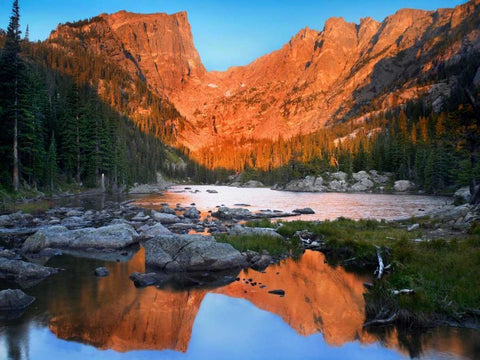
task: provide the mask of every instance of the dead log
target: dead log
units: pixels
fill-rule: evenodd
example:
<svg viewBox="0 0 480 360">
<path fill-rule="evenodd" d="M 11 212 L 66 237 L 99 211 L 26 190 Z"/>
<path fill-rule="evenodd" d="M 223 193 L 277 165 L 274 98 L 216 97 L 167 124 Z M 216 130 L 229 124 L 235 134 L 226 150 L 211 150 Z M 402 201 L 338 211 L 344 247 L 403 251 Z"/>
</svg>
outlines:
<svg viewBox="0 0 480 360">
<path fill-rule="evenodd" d="M 390 317 L 386 318 L 377 318 L 363 324 L 363 327 L 375 326 L 379 325 L 383 325 L 391 323 L 395 321 L 398 317 L 398 312 L 394 312 Z"/>
<path fill-rule="evenodd" d="M 407 294 L 408 295 L 414 294 L 416 292 L 412 289 L 401 289 L 399 290 L 392 290 L 392 294 L 395 295 Z"/>
<path fill-rule="evenodd" d="M 381 250 L 379 246 L 375 245 L 374 245 L 376 249 L 378 263 L 378 267 L 376 271 L 377 277 L 377 279 L 381 279 L 384 269 L 384 263 L 381 254 L 380 250 Z"/>
</svg>

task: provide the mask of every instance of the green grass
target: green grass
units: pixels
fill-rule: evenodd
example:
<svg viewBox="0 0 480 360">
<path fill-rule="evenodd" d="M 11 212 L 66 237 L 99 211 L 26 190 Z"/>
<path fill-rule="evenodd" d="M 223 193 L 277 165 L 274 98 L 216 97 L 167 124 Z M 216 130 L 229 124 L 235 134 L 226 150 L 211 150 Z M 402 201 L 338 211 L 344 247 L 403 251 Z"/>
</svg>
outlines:
<svg viewBox="0 0 480 360">
<path fill-rule="evenodd" d="M 260 236 L 256 235 L 245 235 L 237 236 L 222 234 L 216 238 L 218 242 L 222 242 L 231 244 L 236 249 L 242 252 L 249 250 L 259 252 L 266 250 L 271 256 L 278 256 L 286 254 L 290 254 L 293 256 L 299 256 L 303 251 L 300 243 L 298 239 L 286 240 L 276 237 L 265 235 Z"/>
<path fill-rule="evenodd" d="M 260 219 L 262 220 L 247 221 L 245 224 L 246 227 L 251 227 L 251 228 L 255 227 L 266 228 L 272 228 L 276 229 L 278 226 L 279 225 L 275 222 L 270 221 L 272 220 L 266 219 Z"/>
<path fill-rule="evenodd" d="M 367 311 L 386 306 L 402 314 L 404 319 L 426 319 L 435 314 L 445 315 L 459 320 L 472 309 L 480 309 L 480 282 L 478 278 L 480 271 L 480 224 L 474 223 L 471 227 L 468 234 L 458 238 L 416 242 L 412 240 L 422 237 L 423 232 L 433 228 L 434 222 L 429 219 L 414 219 L 403 224 L 369 220 L 357 221 L 341 218 L 334 221 L 314 222 L 305 222 L 299 221 L 285 222 L 276 230 L 285 237 L 293 240 L 295 232 L 305 230 L 313 233 L 325 244 L 326 254 L 330 264 L 340 263 L 344 260 L 354 258 L 360 263 L 367 264 L 372 272 L 377 264 L 377 259 L 375 245 L 381 246 L 384 263 L 392 265 L 393 271 L 387 274 L 379 281 L 374 281 L 374 288 L 366 295 L 367 303 Z M 404 288 L 414 289 L 416 294 L 395 296 L 391 295 L 392 290 Z M 267 220 L 249 223 L 249 226 L 277 227 Z M 405 226 L 412 223 L 420 223 L 420 229 L 408 232 Z M 263 241 L 258 241 L 255 252 L 264 248 Z"/>
</svg>

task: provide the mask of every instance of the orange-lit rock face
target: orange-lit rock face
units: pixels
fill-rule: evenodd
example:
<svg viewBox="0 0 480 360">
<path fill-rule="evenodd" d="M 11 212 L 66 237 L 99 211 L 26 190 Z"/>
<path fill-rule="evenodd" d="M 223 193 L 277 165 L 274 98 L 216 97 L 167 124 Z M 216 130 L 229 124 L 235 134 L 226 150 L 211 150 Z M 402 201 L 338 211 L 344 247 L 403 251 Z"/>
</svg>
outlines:
<svg viewBox="0 0 480 360">
<path fill-rule="evenodd" d="M 473 0 L 454 9 L 441 9 L 437 11 L 401 10 L 380 23 L 370 18 L 361 19 L 360 24 L 347 23 L 341 17 L 327 20 L 323 32 L 304 28 L 281 48 L 256 60 L 247 66 L 231 68 L 225 72 L 206 72 L 196 51 L 186 13 L 145 15 L 122 12 L 110 15 L 104 14 L 82 26 L 61 25 L 49 38 L 55 42 L 60 39 L 81 41 L 88 50 L 97 54 L 102 54 L 134 75 L 144 79 L 159 96 L 167 97 L 189 122 L 179 130 L 177 141 L 194 151 L 204 147 L 241 138 L 271 139 L 309 133 L 339 120 L 398 105 L 430 92 L 432 84 L 419 86 L 417 79 L 423 76 L 434 76 L 441 66 L 457 63 L 464 57 L 480 49 L 480 0 Z M 455 83 L 449 81 L 444 97 Z M 433 102 L 439 97 L 430 95 L 426 99 Z M 443 46 L 441 51 L 435 50 L 438 45 Z"/>
<path fill-rule="evenodd" d="M 334 269 L 324 262 L 325 256 L 318 252 L 306 252 L 299 263 L 291 259 L 285 261 L 280 265 L 273 265 L 266 269 L 266 273 L 260 273 L 252 270 L 239 274 L 241 281 L 233 283 L 216 291 L 229 296 L 247 299 L 256 306 L 267 311 L 278 315 L 300 334 L 306 336 L 320 332 L 324 335 L 325 341 L 333 345 L 340 345 L 359 338 L 366 343 L 375 340 L 367 334 L 363 334 L 362 326 L 365 318 L 363 292 L 364 294 L 363 279 L 340 268 Z M 286 294 L 283 298 L 267 292 L 275 289 L 284 289 Z M 250 278 L 256 283 L 256 287 L 244 282 Z M 262 289 L 259 283 L 268 286 Z"/>
<path fill-rule="evenodd" d="M 183 352 L 187 352 L 194 320 L 206 291 L 198 290 L 176 292 L 149 287 L 144 289 L 136 289 L 128 278 L 129 274 L 134 271 L 144 271 L 144 254 L 143 250 L 129 263 L 127 271 L 119 264 L 112 264 L 109 268 L 111 273 L 109 277 L 82 286 L 80 299 L 70 299 L 63 297 L 58 297 L 51 305 L 50 312 L 52 316 L 49 325 L 50 330 L 58 337 L 63 339 L 80 341 L 94 346 L 101 349 L 112 349 L 123 352 L 133 350 L 147 349 L 158 350 L 170 349 Z M 77 301 L 77 305 L 72 312 L 64 312 L 65 306 L 64 302 Z"/>
</svg>

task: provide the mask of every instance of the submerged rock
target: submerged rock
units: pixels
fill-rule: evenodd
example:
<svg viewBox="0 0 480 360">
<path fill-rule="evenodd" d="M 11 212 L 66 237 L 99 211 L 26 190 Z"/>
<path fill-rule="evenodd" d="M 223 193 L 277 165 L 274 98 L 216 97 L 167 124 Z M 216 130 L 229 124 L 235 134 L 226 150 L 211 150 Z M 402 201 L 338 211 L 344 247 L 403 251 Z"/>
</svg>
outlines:
<svg viewBox="0 0 480 360">
<path fill-rule="evenodd" d="M 283 296 L 285 295 L 285 291 L 281 289 L 274 289 L 276 290 L 272 290 L 268 291 L 268 293 L 276 295 Z"/>
<path fill-rule="evenodd" d="M 57 269 L 26 262 L 21 260 L 14 259 L 0 258 L 0 279 L 3 280 L 14 282 L 23 286 L 28 286 L 46 278 L 53 274 L 55 274 L 59 271 Z"/>
<path fill-rule="evenodd" d="M 306 214 L 315 214 L 315 211 L 312 209 L 307 207 L 307 208 L 296 209 L 292 211 L 293 213 Z"/>
<path fill-rule="evenodd" d="M 109 270 L 105 267 L 97 267 L 94 272 L 95 276 L 100 277 L 106 277 L 110 275 L 110 274 Z"/>
<path fill-rule="evenodd" d="M 0 291 L 0 312 L 5 312 L 20 311 L 25 309 L 29 306 L 35 301 L 34 297 L 26 295 L 22 290 L 18 289 L 12 290 L 14 289 L 8 289 Z"/>
<path fill-rule="evenodd" d="M 163 235 L 145 242 L 145 260 L 146 266 L 154 269 L 163 270 L 171 272 L 179 272 L 202 271 L 206 270 L 215 271 L 242 267 L 246 265 L 245 259 L 238 250 L 234 249 L 230 244 L 222 243 L 217 243 L 214 238 L 210 236 L 194 235 Z"/>
</svg>

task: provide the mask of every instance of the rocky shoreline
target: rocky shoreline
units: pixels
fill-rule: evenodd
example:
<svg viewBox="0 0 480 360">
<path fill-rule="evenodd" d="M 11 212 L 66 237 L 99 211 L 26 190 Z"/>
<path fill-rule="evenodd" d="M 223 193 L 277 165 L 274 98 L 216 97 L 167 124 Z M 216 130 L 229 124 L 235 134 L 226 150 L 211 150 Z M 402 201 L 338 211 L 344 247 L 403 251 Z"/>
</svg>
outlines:
<svg viewBox="0 0 480 360">
<path fill-rule="evenodd" d="M 296 209 L 289 212 L 270 210 L 252 212 L 245 208 L 229 208 L 221 205 L 202 219 L 199 210 L 192 206 L 188 207 L 163 205 L 156 210 L 143 209 L 130 200 L 121 203 L 107 202 L 104 209 L 96 211 L 75 207 L 65 207 L 53 208 L 35 216 L 19 212 L 0 216 L 0 240 L 8 249 L 0 248 L 0 279 L 16 287 L 25 289 L 62 270 L 40 265 L 51 257 L 63 254 L 112 261 L 128 261 L 142 245 L 145 250 L 145 274 L 133 273 L 130 278 L 136 286 L 219 286 L 234 281 L 240 270 L 248 267 L 262 272 L 267 266 L 291 255 L 287 253 L 275 257 L 267 252 L 239 251 L 229 244 L 217 242 L 215 236 L 221 234 L 236 236 L 266 236 L 285 239 L 273 228 L 247 227 L 238 223 L 247 220 L 256 220 L 291 217 L 304 213 L 313 213 L 312 209 Z M 456 206 L 451 205 L 429 215 L 446 224 L 431 231 L 442 236 L 446 227 L 455 231 L 465 231 L 471 223 L 480 220 L 478 209 L 468 205 Z M 322 244 L 305 233 L 297 233 L 303 249 L 323 251 Z M 23 310 L 22 306 L 27 302 L 23 296 L 18 296 L 18 309 L 12 307 L 12 296 L 6 297 L 4 303 L 0 303 L 0 309 Z M 109 275 L 99 270 L 100 277 Z"/>
</svg>

